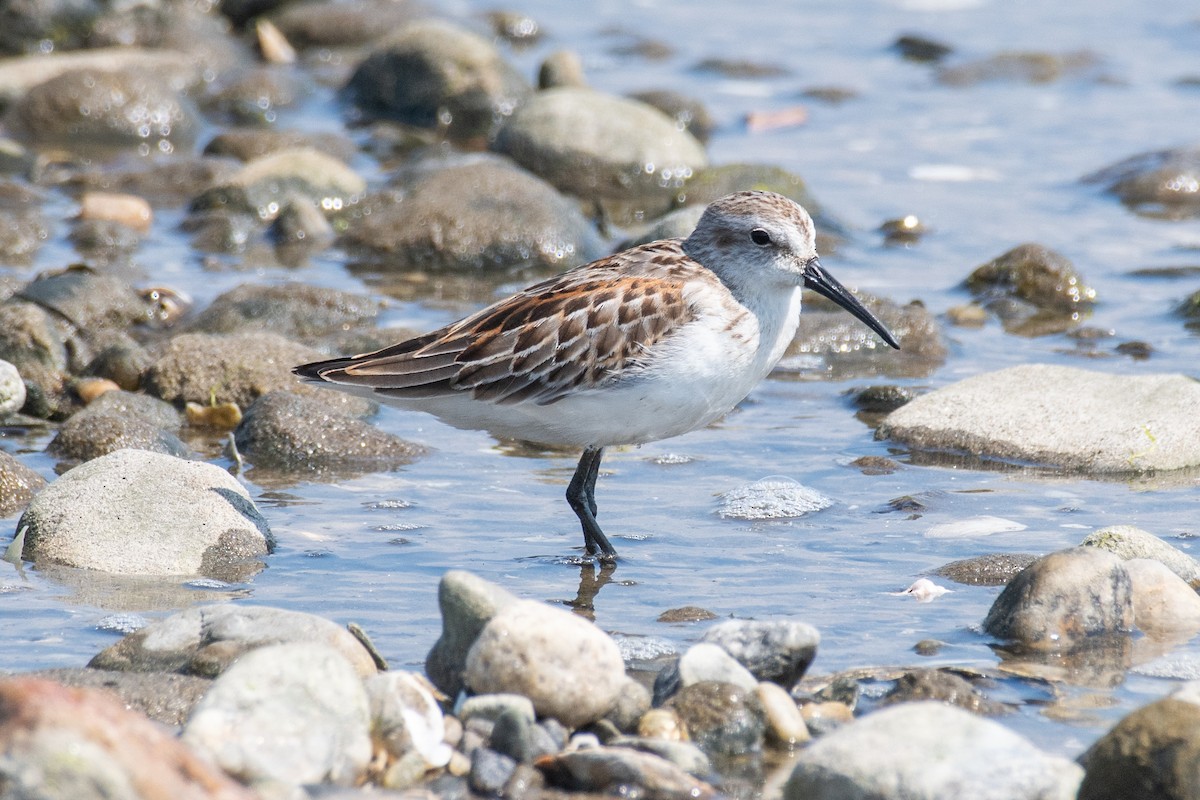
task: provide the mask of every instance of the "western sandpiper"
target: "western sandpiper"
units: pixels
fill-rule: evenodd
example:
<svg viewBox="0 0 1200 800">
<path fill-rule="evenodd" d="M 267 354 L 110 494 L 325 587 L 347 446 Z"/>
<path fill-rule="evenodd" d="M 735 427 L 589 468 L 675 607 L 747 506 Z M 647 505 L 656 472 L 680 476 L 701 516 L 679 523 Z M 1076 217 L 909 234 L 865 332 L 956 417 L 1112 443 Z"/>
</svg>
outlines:
<svg viewBox="0 0 1200 800">
<path fill-rule="evenodd" d="M 833 300 L 875 331 L 890 347 L 900 348 L 895 338 L 863 304 L 822 268 L 815 249 L 813 221 L 802 207 L 780 194 L 742 191 L 711 203 L 690 236 L 637 246 L 546 280 L 441 329 L 368 354 L 300 365 L 293 371 L 304 378 L 399 407 L 427 412 L 453 426 L 486 431 L 497 437 L 584 450 L 565 495 L 582 526 L 586 552 L 611 560 L 617 553 L 596 521 L 595 485 L 604 447 L 644 443 L 676 436 L 710 424 L 731 410 L 776 366 L 795 334 L 801 309 L 801 289 L 804 285 Z"/>
</svg>

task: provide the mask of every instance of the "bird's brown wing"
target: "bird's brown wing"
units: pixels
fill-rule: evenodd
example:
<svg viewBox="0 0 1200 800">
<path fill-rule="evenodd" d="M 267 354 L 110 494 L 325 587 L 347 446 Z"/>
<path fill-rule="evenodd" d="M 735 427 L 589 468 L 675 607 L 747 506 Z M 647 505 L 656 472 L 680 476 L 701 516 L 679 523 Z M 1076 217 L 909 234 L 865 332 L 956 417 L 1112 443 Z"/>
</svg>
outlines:
<svg viewBox="0 0 1200 800">
<path fill-rule="evenodd" d="M 444 328 L 370 354 L 303 365 L 295 370 L 304 377 L 370 388 L 380 395 L 415 399 L 469 391 L 474 398 L 499 403 L 534 402 L 547 405 L 578 388 L 596 386 L 644 363 L 644 353 L 696 316 L 682 295 L 689 268 L 704 269 L 679 262 L 685 258 L 674 241 L 627 251 L 545 281 Z M 642 268 L 630 270 L 631 258 Z"/>
</svg>

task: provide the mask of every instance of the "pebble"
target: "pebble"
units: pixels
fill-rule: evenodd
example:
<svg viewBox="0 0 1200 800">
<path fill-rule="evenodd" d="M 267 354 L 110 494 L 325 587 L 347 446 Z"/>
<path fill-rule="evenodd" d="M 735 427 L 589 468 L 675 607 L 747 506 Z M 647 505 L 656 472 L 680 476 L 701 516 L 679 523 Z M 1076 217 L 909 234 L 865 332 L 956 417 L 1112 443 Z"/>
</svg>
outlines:
<svg viewBox="0 0 1200 800">
<path fill-rule="evenodd" d="M 950 562 L 932 570 L 934 574 L 962 584 L 977 586 L 1001 586 L 1007 583 L 1018 573 L 1037 560 L 1038 556 L 1032 554 L 1016 553 L 994 553 Z"/>
<path fill-rule="evenodd" d="M 0 360 L 0 420 L 12 415 L 21 410 L 25 403 L 26 397 L 26 389 L 25 384 L 16 366 L 6 361 Z"/>
<path fill-rule="evenodd" d="M 293 785 L 327 782 L 340 785 L 354 785 L 364 777 L 372 753 L 369 701 L 360 676 L 341 653 L 323 644 L 299 642 L 264 646 L 246 653 L 221 674 L 199 704 L 183 730 L 181 741 L 204 753 L 229 774 L 246 782 L 273 781 Z"/>
<path fill-rule="evenodd" d="M 626 747 L 658 756 L 670 762 L 689 774 L 701 779 L 708 779 L 713 773 L 711 761 L 703 751 L 690 742 L 665 740 L 660 738 L 633 736 L 617 736 L 605 744 L 611 747 Z"/>
<path fill-rule="evenodd" d="M 1165 216 L 1184 218 L 1194 215 L 1200 200 L 1195 188 L 1200 171 L 1200 147 L 1192 146 L 1139 153 L 1084 177 L 1082 182 L 1101 185 L 1106 191 L 1137 212 L 1159 219 Z"/>
<path fill-rule="evenodd" d="M 677 714 L 670 709 L 654 708 L 645 713 L 639 721 L 637 729 L 638 736 L 645 738 L 661 739 L 667 741 L 684 741 L 689 738 L 686 727 Z"/>
<path fill-rule="evenodd" d="M 754 691 L 758 682 L 755 676 L 719 645 L 703 642 L 691 647 L 672 663 L 661 670 L 655 679 L 652 705 L 659 706 L 682 688 L 705 681 L 731 684 L 747 691 Z"/>
<path fill-rule="evenodd" d="M 142 234 L 147 233 L 150 229 L 153 218 L 152 210 L 149 203 L 143 198 L 135 195 L 95 191 L 89 191 L 84 193 L 80 199 L 80 219 L 85 220 L 98 220 L 118 222 Z"/>
<path fill-rule="evenodd" d="M 465 722 L 479 718 L 494 723 L 504 714 L 516 714 L 523 717 L 531 724 L 536 721 L 536 713 L 531 700 L 524 695 L 512 693 L 491 693 L 466 696 L 456 705 L 455 714 Z"/>
<path fill-rule="evenodd" d="M 770 681 L 786 688 L 793 686 L 804 674 L 816 656 L 821 636 L 816 628 L 806 623 L 794 620 L 734 620 L 720 622 L 707 630 L 700 641 L 718 645 L 748 669 L 758 681 Z"/>
<path fill-rule="evenodd" d="M 486 624 L 502 609 L 516 602 L 517 597 L 501 587 L 464 570 L 449 570 L 443 574 L 438 586 L 438 602 L 442 619 L 442 632 L 425 659 L 426 674 L 438 689 L 450 696 L 456 696 L 464 688 L 463 675 L 468 653 Z"/>
<path fill-rule="evenodd" d="M 23 554 L 26 560 L 127 574 L 194 575 L 233 579 L 257 572 L 274 542 L 266 522 L 241 484 L 219 466 L 141 450 L 124 449 L 96 458 L 70 470 L 40 492 L 28 506 L 17 527 L 28 527 Z"/>
<path fill-rule="evenodd" d="M 1074 798 L 1083 770 L 1066 759 L 1041 752 L 1025 738 L 1003 726 L 959 709 L 932 702 L 913 702 L 877 711 L 826 735 L 798 753 L 794 769 L 784 789 L 783 800 L 808 800 L 812 798 L 857 798 L 877 800 L 943 800 L 954 796 L 979 800 L 1068 800 Z"/>
<path fill-rule="evenodd" d="M 498 610 L 482 629 L 467 655 L 464 676 L 466 685 L 475 692 L 514 692 L 529 697 L 539 715 L 554 717 L 569 727 L 578 727 L 599 720 L 612 708 L 625 684 L 624 663 L 614 641 L 593 624 L 566 610 L 533 601 L 518 600 Z"/>
<path fill-rule="evenodd" d="M 1021 460 L 1057 466 L 1090 474 L 1121 473 L 1176 469 L 1200 464 L 1200 423 L 1194 410 L 1200 402 L 1200 384 L 1185 375 L 1163 374 L 1114 375 L 1071 367 L 1026 364 L 973 376 L 920 396 L 887 416 L 878 434 L 919 449 L 959 451 L 988 458 Z"/>
<path fill-rule="evenodd" d="M 787 691 L 777 684 L 767 681 L 758 683 L 755 690 L 763 709 L 767 725 L 767 733 L 769 740 L 789 748 L 807 743 L 811 739 L 811 735 L 799 709 Z"/>
<path fill-rule="evenodd" d="M 812 735 L 820 737 L 853 721 L 854 717 L 853 712 L 847 704 L 839 701 L 825 701 L 805 703 L 800 707 L 801 715 Z"/>
<path fill-rule="evenodd" d="M 468 780 L 471 787 L 475 792 L 485 796 L 500 796 L 505 785 L 513 775 L 519 763 L 512 758 L 486 747 L 479 747 L 471 754 L 471 764 Z"/>
<path fill-rule="evenodd" d="M 766 730 L 764 713 L 755 689 L 746 690 L 730 684 L 713 682 L 703 682 L 684 687 L 667 701 L 666 707 L 674 711 L 687 727 L 692 741 L 711 758 L 718 760 L 755 754 L 761 752 Z"/>
<path fill-rule="evenodd" d="M 1002 703 L 991 700 L 970 681 L 950 669 L 913 669 L 905 671 L 896 678 L 893 686 L 884 697 L 882 704 L 887 705 L 925 700 L 933 700 L 985 716 L 994 716 L 1008 713 L 1011 709 Z"/>
<path fill-rule="evenodd" d="M 719 795 L 712 786 L 694 777 L 660 756 L 623 747 L 597 747 L 567 752 L 539 760 L 536 766 L 545 774 L 549 783 L 568 790 L 623 795 L 634 794 L 647 800 L 715 800 Z"/>
<path fill-rule="evenodd" d="M 983 623 L 984 630 L 998 638 L 1016 642 L 1030 649 L 1067 651 L 1088 646 L 1093 637 L 1126 637 L 1135 624 L 1131 578 L 1118 557 L 1094 548 L 1075 548 L 1050 554 L 1040 559 L 1013 578 L 994 602 Z"/>
</svg>

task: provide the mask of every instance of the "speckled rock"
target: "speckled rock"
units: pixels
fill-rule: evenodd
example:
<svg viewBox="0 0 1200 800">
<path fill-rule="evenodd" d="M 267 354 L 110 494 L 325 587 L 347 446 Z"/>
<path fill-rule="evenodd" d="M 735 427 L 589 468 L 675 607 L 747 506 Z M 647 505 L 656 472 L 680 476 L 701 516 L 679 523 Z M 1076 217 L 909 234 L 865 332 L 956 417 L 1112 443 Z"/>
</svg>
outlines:
<svg viewBox="0 0 1200 800">
<path fill-rule="evenodd" d="M 442 632 L 427 656 L 424 670 L 435 686 L 448 695 L 455 696 L 464 688 L 463 674 L 469 652 L 484 627 L 500 610 L 516 602 L 518 598 L 503 588 L 464 570 L 450 570 L 443 574 L 438 587 L 438 601 L 442 619 Z"/>
<path fill-rule="evenodd" d="M 1069 650 L 1087 647 L 1092 639 L 1129 635 L 1134 625 L 1134 612 L 1130 577 L 1117 557 L 1094 548 L 1075 548 L 1046 555 L 1013 578 L 994 602 L 983 623 L 984 630 L 993 635 L 1036 650 Z"/>
<path fill-rule="evenodd" d="M 626 679 L 623 660 L 615 642 L 593 624 L 566 610 L 533 601 L 519 600 L 499 609 L 483 628 L 467 655 L 464 678 L 466 685 L 475 692 L 511 692 L 528 696 L 539 714 L 552 717 L 570 727 L 578 727 L 599 720 L 616 702 Z"/>
<path fill-rule="evenodd" d="M 1008 332 L 1029 335 L 1056 332 L 1075 326 L 1079 317 L 1095 304 L 1096 294 L 1066 257 L 1039 244 L 1027 243 L 1018 246 L 975 269 L 965 281 L 965 286 L 982 306 L 999 316 Z"/>
<path fill-rule="evenodd" d="M 371 751 L 369 702 L 361 678 L 340 653 L 320 643 L 291 643 L 263 646 L 244 655 L 223 672 L 199 704 L 182 732 L 181 741 L 204 753 L 229 774 L 244 781 L 266 780 L 293 785 L 324 782 L 355 786 L 365 774 Z"/>
<path fill-rule="evenodd" d="M 1200 563 L 1192 556 L 1151 533 L 1130 525 L 1118 525 L 1107 527 L 1091 532 L 1080 542 L 1081 546 L 1095 547 L 1109 551 L 1123 559 L 1153 559 L 1162 563 L 1194 588 L 1200 588 Z"/>
<path fill-rule="evenodd" d="M 650 105 L 584 88 L 566 87 L 542 91 L 530 98 L 501 129 L 492 147 L 564 191 L 582 197 L 598 196 L 619 199 L 662 198 L 658 211 L 665 210 L 674 191 L 682 187 L 695 171 L 708 164 L 703 146 L 691 135 L 678 129 L 673 120 Z"/>
<path fill-rule="evenodd" d="M 226 212 L 248 215 L 260 220 L 273 220 L 287 202 L 303 200 L 328 213 L 341 211 L 361 199 L 366 190 L 366 182 L 357 172 L 336 158 L 308 146 L 272 152 L 245 164 L 238 172 L 200 194 L 192 203 L 192 211 L 219 209 Z"/>
<path fill-rule="evenodd" d="M 187 720 L 196 704 L 211 686 L 211 679 L 196 676 L 165 672 L 125 672 L 88 668 L 55 668 L 26 673 L 26 677 L 45 678 L 68 687 L 102 689 L 117 695 L 126 708 L 143 713 L 151 719 L 173 728 L 181 727 Z"/>
<path fill-rule="evenodd" d="M 1200 383 L 1184 375 L 1159 374 L 1113 375 L 1069 367 L 1029 364 L 976 375 L 921 396 L 888 415 L 877 434 L 921 449 L 956 450 L 983 457 L 1029 461 L 1090 473 L 1123 473 L 1175 469 L 1200 464 L 1200 418 L 1193 412 L 1200 402 Z"/>
<path fill-rule="evenodd" d="M 244 331 L 270 331 L 281 336 L 302 340 L 309 340 L 346 329 L 370 326 L 376 320 L 383 305 L 381 301 L 367 296 L 323 287 L 289 282 L 285 285 L 259 285 L 247 283 L 223 293 L 188 323 L 188 331 L 222 334 Z"/>
<path fill-rule="evenodd" d="M 689 733 L 692 741 L 714 760 L 758 754 L 762 749 L 766 731 L 766 717 L 755 689 L 746 690 L 727 683 L 702 682 L 685 687 L 675 694 L 665 705 L 680 717 Z"/>
<path fill-rule="evenodd" d="M 941 67 L 937 72 L 939 82 L 952 86 L 967 87 L 986 82 L 1004 82 L 1038 84 L 1050 83 L 1064 78 L 1094 73 L 1101 60 L 1095 53 L 1085 50 L 1062 53 L 1031 51 L 1005 51 L 973 61 Z"/>
<path fill-rule="evenodd" d="M 192 452 L 175 434 L 141 418 L 107 413 L 75 414 L 65 423 L 47 447 L 47 452 L 64 462 L 83 462 L 126 448 L 143 450 L 186 459 Z"/>
<path fill-rule="evenodd" d="M 966 678 L 949 669 L 913 669 L 905 671 L 897 677 L 893 686 L 884 697 L 881 705 L 891 705 L 926 700 L 936 701 L 985 716 L 994 716 L 1007 713 L 1010 709 L 1002 703 L 991 700 Z"/>
<path fill-rule="evenodd" d="M 971 797 L 980 800 L 1072 800 L 1083 772 L 1069 760 L 1043 753 L 1023 737 L 1000 724 L 939 703 L 916 702 L 878 711 L 825 735 L 798 753 L 795 767 L 783 791 L 784 800 L 938 800 L 953 797 Z"/>
<path fill-rule="evenodd" d="M 69 688 L 49 680 L 31 677 L 0 678 L 0 784 L 9 797 L 61 800 L 84 798 L 137 798 L 141 800 L 252 800 L 259 795 L 240 785 L 200 757 L 156 723 L 124 707 L 111 693 L 92 689 Z"/>
<path fill-rule="evenodd" d="M 962 584 L 985 586 L 1001 586 L 1007 584 L 1014 576 L 1037 560 L 1038 556 L 1031 554 L 994 553 L 950 562 L 932 570 L 934 574 Z"/>
<path fill-rule="evenodd" d="M 357 638 L 346 629 L 325 618 L 301 612 L 262 606 L 244 606 L 231 603 L 223 603 L 189 608 L 139 629 L 97 654 L 88 665 L 93 668 L 113 671 L 168 672 L 214 677 L 247 652 L 266 645 L 293 642 L 319 643 L 340 653 L 361 677 L 376 675 L 377 669 L 371 655 Z"/>
<path fill-rule="evenodd" d="M 6 451 L 0 450 L 0 516 L 8 516 L 25 507 L 36 493 L 47 485 L 46 480 Z"/>
<path fill-rule="evenodd" d="M 214 465 L 140 450 L 125 449 L 97 458 L 72 469 L 37 494 L 21 518 L 17 528 L 28 526 L 23 554 L 27 560 L 127 574 L 183 575 L 197 573 L 231 581 L 261 569 L 260 559 L 274 546 L 269 528 L 246 491 L 228 472 Z"/>
<path fill-rule="evenodd" d="M 757 680 L 774 682 L 789 689 L 802 677 L 816 656 L 821 636 L 816 628 L 806 623 L 794 620 L 735 620 L 717 623 L 705 631 L 701 641 L 718 645 L 748 669 Z"/>
<path fill-rule="evenodd" d="M 403 27 L 377 45 L 369 56 L 360 64 L 345 89 L 356 107 L 366 115 L 387 118 L 422 127 L 445 127 L 451 137 L 462 139 L 485 135 L 494 127 L 496 119 L 507 115 L 529 95 L 530 86 L 504 59 L 496 47 L 488 40 L 445 21 L 423 20 Z"/>
<path fill-rule="evenodd" d="M 524 264 L 559 269 L 592 261 L 605 253 L 601 238 L 577 207 L 546 182 L 500 158 L 478 156 L 468 161 L 427 167 L 400 191 L 386 191 L 369 199 L 342 238 L 343 243 L 389 270 L 420 268 L 463 269 L 508 268 Z"/>
</svg>

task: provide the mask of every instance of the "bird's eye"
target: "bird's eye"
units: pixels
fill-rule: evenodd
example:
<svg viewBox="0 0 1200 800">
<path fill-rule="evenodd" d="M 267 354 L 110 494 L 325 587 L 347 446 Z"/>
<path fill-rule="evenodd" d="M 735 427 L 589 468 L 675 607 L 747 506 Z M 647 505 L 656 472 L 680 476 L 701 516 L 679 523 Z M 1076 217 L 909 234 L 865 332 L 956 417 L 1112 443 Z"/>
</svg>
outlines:
<svg viewBox="0 0 1200 800">
<path fill-rule="evenodd" d="M 770 234 L 765 230 L 761 228 L 755 228 L 750 233 L 750 237 L 754 244 L 761 246 L 767 246 L 771 244 L 772 240 Z"/>
</svg>

